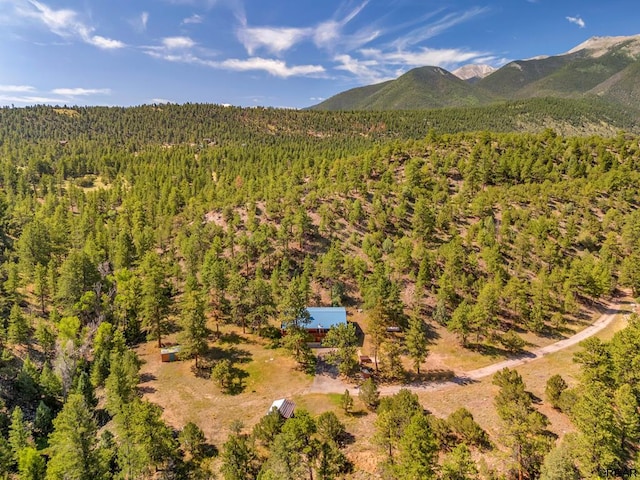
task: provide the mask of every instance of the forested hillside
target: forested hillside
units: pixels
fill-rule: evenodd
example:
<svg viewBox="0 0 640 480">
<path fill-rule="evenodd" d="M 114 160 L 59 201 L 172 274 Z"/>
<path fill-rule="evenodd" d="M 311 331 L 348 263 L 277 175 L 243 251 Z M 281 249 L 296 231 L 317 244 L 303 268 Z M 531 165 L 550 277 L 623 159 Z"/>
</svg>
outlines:
<svg viewBox="0 0 640 480">
<path fill-rule="evenodd" d="M 222 340 L 214 331 L 231 327 L 256 345 L 289 351 L 301 368 L 313 373 L 315 357 L 296 329 L 305 305 L 342 305 L 361 311 L 366 344 L 376 360 L 375 382 L 418 380 L 435 330 L 450 331 L 458 337 L 459 351 L 516 353 L 527 347 L 525 339 L 563 336 L 579 329 L 604 300 L 624 289 L 640 292 L 640 145 L 635 135 L 565 137 L 537 122 L 559 108 L 558 127 L 598 125 L 594 103 L 573 118 L 562 101 L 535 100 L 521 117 L 496 114 L 519 109 L 518 103 L 490 109 L 384 113 L 338 113 L 229 108 L 203 105 L 55 109 L 47 107 L 0 110 L 1 341 L 0 380 L 0 471 L 19 478 L 165 478 L 211 478 L 211 470 L 230 478 L 335 478 L 366 478 L 351 456 L 343 426 L 333 412 L 314 417 L 302 409 L 293 422 L 267 416 L 248 435 L 241 425 L 230 426 L 228 439 L 212 448 L 199 425 L 168 426 L 159 407 L 144 398 L 135 348 L 161 346 L 169 338 L 181 341 L 183 358 L 195 358 L 193 375 L 210 374 L 221 392 L 238 395 L 234 374 L 242 365 L 207 355 Z M 558 466 L 587 478 L 604 469 L 631 467 L 639 449 L 638 385 L 621 364 L 637 360 L 636 323 L 610 345 L 590 342 L 579 359 L 585 370 L 584 387 L 554 397 L 578 431 L 544 461 L 554 442 L 516 372 L 502 372 L 494 381 L 502 389 L 495 406 L 507 425 L 518 424 L 498 439 L 487 439 L 466 412 L 446 421 L 426 414 L 409 392 L 377 402 L 374 394 L 359 401 L 374 410 L 379 466 L 371 478 L 478 478 L 475 459 L 506 451 L 512 460 L 482 474 L 533 478 Z M 339 332 L 330 340 L 339 351 L 331 360 L 346 377 L 358 370 L 352 332 Z M 608 130 L 625 125 L 624 116 L 613 117 Z M 279 340 L 279 323 L 290 325 L 290 334 Z M 514 132 L 526 125 L 535 125 L 533 133 Z M 387 334 L 387 326 L 398 326 L 401 333 Z M 342 398 L 345 415 L 353 408 Z"/>
</svg>

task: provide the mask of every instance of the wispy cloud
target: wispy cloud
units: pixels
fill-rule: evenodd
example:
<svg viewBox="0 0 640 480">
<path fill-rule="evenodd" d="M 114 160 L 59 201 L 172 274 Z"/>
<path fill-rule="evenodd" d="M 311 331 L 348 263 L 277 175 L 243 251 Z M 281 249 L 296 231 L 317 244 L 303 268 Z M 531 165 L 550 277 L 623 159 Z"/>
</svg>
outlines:
<svg viewBox="0 0 640 480">
<path fill-rule="evenodd" d="M 0 92 L 11 93 L 24 93 L 36 91 L 35 87 L 27 85 L 0 85 Z"/>
<path fill-rule="evenodd" d="M 194 14 L 189 17 L 183 19 L 181 23 L 182 25 L 195 24 L 199 24 L 203 22 L 204 18 L 203 16 L 196 14 Z"/>
<path fill-rule="evenodd" d="M 172 103 L 171 101 L 163 98 L 154 98 L 150 100 L 151 103 L 156 104 L 167 104 Z"/>
<path fill-rule="evenodd" d="M 83 42 L 101 49 L 108 50 L 122 48 L 126 46 L 124 42 L 95 34 L 95 28 L 82 21 L 76 11 L 69 9 L 61 9 L 57 10 L 50 7 L 45 4 L 35 0 L 15 0 L 13 3 L 15 14 L 20 17 L 36 21 L 46 26 L 52 33 L 66 39 L 78 39 Z"/>
<path fill-rule="evenodd" d="M 242 24 L 246 25 L 246 14 L 242 0 L 165 0 L 167 3 L 179 5 L 188 5 L 196 7 L 203 8 L 208 10 L 217 7 L 221 7 L 231 11 L 236 20 Z M 195 24 L 199 22 L 191 22 Z"/>
<path fill-rule="evenodd" d="M 459 24 L 463 23 L 488 11 L 487 7 L 481 8 L 477 7 L 463 12 L 455 12 L 447 14 L 437 20 L 409 32 L 402 37 L 391 43 L 393 47 L 401 50 L 407 47 L 416 45 L 441 34 L 453 27 Z"/>
<path fill-rule="evenodd" d="M 400 65 L 410 67 L 424 66 L 428 65 L 435 66 L 440 66 L 446 68 L 470 61 L 480 57 L 487 57 L 487 52 L 466 51 L 459 49 L 439 49 L 421 48 L 415 51 L 407 51 L 385 52 L 375 49 L 367 49 L 360 51 L 365 57 L 373 59 L 381 64 L 390 65 Z"/>
<path fill-rule="evenodd" d="M 292 27 L 270 26 L 251 27 L 242 22 L 235 35 L 246 49 L 248 54 L 252 55 L 261 49 L 272 54 L 280 55 L 303 41 L 311 41 L 319 48 L 331 49 L 340 44 L 347 45 L 349 49 L 357 48 L 377 38 L 380 32 L 371 28 L 359 30 L 352 34 L 344 34 L 344 27 L 360 13 L 366 7 L 368 0 L 342 15 L 336 14 L 334 18 L 309 27 Z"/>
<path fill-rule="evenodd" d="M 51 93 L 58 95 L 73 97 L 78 96 L 101 95 L 109 95 L 111 92 L 111 90 L 106 88 L 98 89 L 74 88 L 56 88 L 51 91 Z"/>
<path fill-rule="evenodd" d="M 143 47 L 143 52 L 152 57 L 171 62 L 198 65 L 218 69 L 244 72 L 249 71 L 263 71 L 280 78 L 288 78 L 294 76 L 310 76 L 317 77 L 325 74 L 325 68 L 320 65 L 295 65 L 291 66 L 282 60 L 258 57 L 251 57 L 247 59 L 230 58 L 222 61 L 204 57 L 194 41 L 187 37 L 169 37 L 162 40 L 162 45 L 156 46 Z"/>
<path fill-rule="evenodd" d="M 29 85 L 0 85 L 0 104 L 49 104 L 60 105 L 71 102 L 76 102 L 79 97 L 90 97 L 96 95 L 110 95 L 112 90 L 105 88 L 98 89 L 76 88 L 56 88 L 46 92 L 38 91 L 38 89 Z"/>
<path fill-rule="evenodd" d="M 247 28 L 240 28 L 237 33 L 237 37 L 246 49 L 249 55 L 253 55 L 257 49 L 263 48 L 267 51 L 274 54 L 279 54 L 287 50 L 311 34 L 311 29 L 302 28 L 272 27 L 249 27 Z"/>
<path fill-rule="evenodd" d="M 66 103 L 69 99 L 61 98 L 57 98 L 34 95 L 27 95 L 23 96 L 13 95 L 4 95 L 0 94 L 0 104 L 11 104 L 15 103 L 20 104 L 62 104 Z"/>
<path fill-rule="evenodd" d="M 392 78 L 391 74 L 383 67 L 381 67 L 377 60 L 361 60 L 354 58 L 347 54 L 336 55 L 334 59 L 338 64 L 335 68 L 349 73 L 356 77 L 361 83 L 377 83 Z"/>
<path fill-rule="evenodd" d="M 196 45 L 196 44 L 191 38 L 183 36 L 179 36 L 175 37 L 167 37 L 162 39 L 162 43 L 165 48 L 171 50 L 181 50 L 190 49 Z"/>
<path fill-rule="evenodd" d="M 228 59 L 216 64 L 220 68 L 237 71 L 264 71 L 274 76 L 282 78 L 287 78 L 293 76 L 318 76 L 325 73 L 325 68 L 320 65 L 302 65 L 288 66 L 283 60 L 267 59 L 259 57 L 253 57 L 248 59 Z"/>
<path fill-rule="evenodd" d="M 142 33 L 146 31 L 149 18 L 149 13 L 145 11 L 138 16 L 132 19 L 128 22 L 137 33 Z"/>
<path fill-rule="evenodd" d="M 579 16 L 580 15 L 574 17 L 570 16 L 565 17 L 569 22 L 577 25 L 581 28 L 585 28 L 586 25 L 583 19 Z"/>
</svg>

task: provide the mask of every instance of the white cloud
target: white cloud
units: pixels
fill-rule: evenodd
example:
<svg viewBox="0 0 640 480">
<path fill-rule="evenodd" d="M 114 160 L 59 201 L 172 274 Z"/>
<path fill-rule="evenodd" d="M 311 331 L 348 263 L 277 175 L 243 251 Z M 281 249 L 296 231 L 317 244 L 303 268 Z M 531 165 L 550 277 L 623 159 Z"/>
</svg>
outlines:
<svg viewBox="0 0 640 480">
<path fill-rule="evenodd" d="M 77 96 L 100 95 L 109 95 L 112 91 L 109 89 L 96 89 L 74 88 L 56 88 L 50 92 L 57 95 L 68 96 Z"/>
<path fill-rule="evenodd" d="M 65 9 L 55 10 L 44 4 L 35 0 L 29 0 L 25 3 L 21 2 L 15 2 L 15 13 L 25 18 L 29 18 L 43 23 L 52 33 L 64 38 L 76 38 L 86 43 L 102 49 L 113 49 L 122 48 L 126 46 L 123 42 L 94 34 L 95 29 L 81 21 L 77 12 L 69 9 Z"/>
<path fill-rule="evenodd" d="M 404 36 L 398 39 L 392 43 L 393 47 L 402 50 L 408 46 L 415 45 L 441 34 L 454 26 L 467 21 L 489 10 L 477 7 L 464 12 L 457 12 L 448 14 L 436 21 L 430 23 L 422 27 L 413 30 Z"/>
<path fill-rule="evenodd" d="M 238 30 L 237 34 L 239 41 L 243 44 L 249 55 L 253 55 L 257 49 L 262 48 L 271 53 L 278 54 L 290 49 L 291 47 L 310 35 L 311 30 L 303 28 L 271 27 L 243 27 Z"/>
<path fill-rule="evenodd" d="M 149 18 L 149 12 L 143 11 L 140 15 L 128 21 L 136 33 L 142 33 L 146 31 Z"/>
<path fill-rule="evenodd" d="M 154 98 L 150 100 L 151 103 L 156 104 L 167 104 L 172 103 L 171 101 L 166 99 L 160 98 Z"/>
<path fill-rule="evenodd" d="M 0 92 L 13 93 L 26 93 L 35 91 L 35 88 L 33 86 L 25 85 L 0 85 Z"/>
<path fill-rule="evenodd" d="M 169 3 L 179 5 L 188 5 L 207 9 L 211 9 L 215 7 L 221 7 L 229 10 L 241 24 L 246 25 L 246 15 L 243 2 L 242 0 L 164 0 Z"/>
<path fill-rule="evenodd" d="M 196 44 L 191 38 L 182 36 L 176 37 L 167 37 L 162 39 L 162 43 L 164 47 L 170 50 L 189 49 L 195 46 Z"/>
<path fill-rule="evenodd" d="M 293 76 L 317 76 L 326 72 L 323 66 L 317 65 L 307 65 L 287 66 L 284 61 L 273 59 L 267 59 L 259 57 L 253 57 L 245 60 L 237 59 L 228 59 L 215 64 L 221 68 L 236 71 L 264 71 L 274 76 L 282 78 L 287 78 Z"/>
<path fill-rule="evenodd" d="M 584 28 L 586 25 L 583 19 L 579 16 L 579 15 L 575 17 L 567 16 L 566 18 L 569 22 L 577 25 L 581 28 Z"/>
<path fill-rule="evenodd" d="M 119 49 L 126 46 L 122 41 L 107 38 L 97 35 L 95 35 L 84 41 L 90 44 L 99 48 L 108 50 L 113 49 Z"/>
<path fill-rule="evenodd" d="M 333 49 L 337 45 L 343 45 L 349 50 L 363 45 L 378 37 L 380 32 L 370 28 L 366 28 L 349 35 L 342 34 L 344 27 L 363 10 L 368 3 L 368 0 L 345 14 L 342 18 L 326 20 L 312 27 L 299 28 L 295 27 L 271 27 L 267 26 L 255 27 L 248 27 L 246 22 L 242 22 L 236 33 L 238 39 L 243 45 L 249 55 L 254 55 L 258 50 L 263 49 L 270 53 L 279 55 L 288 50 L 300 42 L 310 40 L 319 48 Z"/>
<path fill-rule="evenodd" d="M 376 60 L 360 60 L 353 58 L 347 54 L 342 54 L 335 57 L 334 60 L 340 63 L 335 69 L 346 71 L 358 78 L 361 83 L 378 83 L 390 78 L 388 73 L 385 70 Z"/>
<path fill-rule="evenodd" d="M 467 51 L 459 49 L 439 49 L 421 48 L 415 51 L 399 51 L 385 52 L 375 49 L 364 49 L 360 51 L 365 57 L 373 59 L 380 63 L 390 65 L 402 65 L 410 67 L 425 66 L 440 66 L 446 68 L 462 63 L 468 62 L 479 57 L 486 57 L 488 53 L 484 52 Z"/>
<path fill-rule="evenodd" d="M 63 104 L 67 102 L 67 99 L 61 98 L 56 98 L 33 95 L 35 96 L 22 96 L 0 95 L 0 104 L 20 103 L 23 104 Z"/>
<path fill-rule="evenodd" d="M 181 23 L 182 25 L 193 24 L 198 24 L 202 23 L 204 19 L 201 15 L 195 14 L 194 14 L 189 17 L 183 19 Z"/>
</svg>

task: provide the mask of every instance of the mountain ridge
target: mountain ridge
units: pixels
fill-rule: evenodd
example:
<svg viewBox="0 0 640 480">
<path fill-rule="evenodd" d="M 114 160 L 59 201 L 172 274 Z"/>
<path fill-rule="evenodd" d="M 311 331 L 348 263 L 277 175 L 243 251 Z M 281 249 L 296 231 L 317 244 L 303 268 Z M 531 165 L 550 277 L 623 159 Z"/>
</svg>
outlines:
<svg viewBox="0 0 640 480">
<path fill-rule="evenodd" d="M 593 37 L 562 54 L 512 61 L 490 72 L 491 67 L 470 64 L 450 72 L 441 67 L 433 66 L 417 67 L 392 80 L 383 83 L 350 89 L 308 108 L 314 110 L 377 110 L 424 109 L 487 105 L 504 101 L 543 97 L 575 99 L 596 96 L 608 102 L 640 110 L 640 89 L 635 85 L 640 83 L 640 66 L 636 66 L 640 61 L 640 35 L 612 37 Z"/>
</svg>

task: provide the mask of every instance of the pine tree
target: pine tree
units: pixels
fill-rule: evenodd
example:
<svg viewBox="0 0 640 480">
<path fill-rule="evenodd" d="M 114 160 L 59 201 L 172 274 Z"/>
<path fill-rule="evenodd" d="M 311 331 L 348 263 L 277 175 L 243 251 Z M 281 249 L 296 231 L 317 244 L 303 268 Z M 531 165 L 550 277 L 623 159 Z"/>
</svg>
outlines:
<svg viewBox="0 0 640 480">
<path fill-rule="evenodd" d="M 441 480 L 474 480 L 478 478 L 478 468 L 471 455 L 469 448 L 463 443 L 457 445 L 447 456 L 443 462 L 441 473 Z"/>
<path fill-rule="evenodd" d="M 428 339 L 424 322 L 416 315 L 410 316 L 409 324 L 409 328 L 406 333 L 405 338 L 405 342 L 408 353 L 413 362 L 414 367 L 418 375 L 420 374 L 420 366 L 426 359 L 428 352 Z"/>
<path fill-rule="evenodd" d="M 524 383 L 517 371 L 506 368 L 494 374 L 493 383 L 500 387 L 500 391 L 496 397 L 495 401 L 497 412 L 503 422 L 504 443 L 511 449 L 519 479 L 537 474 L 545 455 L 551 448 L 550 439 L 546 434 L 547 418 L 533 408 L 531 396 L 526 392 Z"/>
<path fill-rule="evenodd" d="M 409 480 L 426 480 L 436 478 L 434 465 L 437 463 L 437 446 L 424 413 L 420 412 L 413 415 L 411 419 L 406 427 L 398 445 L 399 452 L 397 457 L 396 464 L 393 469 L 398 478 Z"/>
<path fill-rule="evenodd" d="M 327 361 L 337 367 L 340 374 L 348 376 L 354 372 L 358 365 L 356 358 L 356 353 L 357 337 L 355 327 L 352 323 L 332 326 L 323 340 L 323 346 L 335 348 L 327 357 Z"/>
<path fill-rule="evenodd" d="M 9 443 L 15 459 L 17 462 L 19 452 L 30 444 L 30 433 L 27 424 L 26 424 L 22 410 L 19 406 L 16 406 L 13 411 L 11 417 L 11 422 L 8 435 Z"/>
<path fill-rule="evenodd" d="M 13 345 L 26 343 L 29 335 L 29 325 L 26 318 L 23 313 L 21 308 L 16 304 L 13 304 L 9 317 L 9 323 L 7 332 L 8 342 Z"/>
<path fill-rule="evenodd" d="M 141 301 L 140 303 L 143 326 L 147 331 L 150 338 L 156 339 L 158 343 L 158 348 L 162 348 L 162 336 L 164 335 L 166 326 L 165 322 L 168 312 L 170 304 L 169 286 L 166 281 L 166 274 L 160 258 L 156 253 L 149 251 L 144 257 L 140 267 L 143 278 L 141 289 Z"/>
<path fill-rule="evenodd" d="M 67 399 L 61 411 L 53 422 L 54 429 L 49 438 L 50 459 L 47 466 L 47 480 L 56 480 L 102 478 L 104 471 L 100 461 L 100 456 L 97 444 L 97 426 L 82 394 L 71 393 Z"/>
<path fill-rule="evenodd" d="M 18 457 L 18 471 L 20 480 L 44 480 L 45 476 L 45 460 L 35 448 L 31 447 L 26 447 L 19 452 Z"/>
<path fill-rule="evenodd" d="M 195 367 L 198 368 L 198 358 L 206 352 L 208 348 L 208 343 L 207 339 L 210 333 L 206 325 L 206 317 L 204 313 L 204 303 L 198 290 L 186 293 L 181 318 L 181 323 L 183 330 L 180 336 L 180 340 L 182 348 L 181 354 L 187 358 L 194 357 L 195 361 Z"/>
<path fill-rule="evenodd" d="M 238 434 L 231 434 L 224 444 L 221 452 L 222 464 L 221 470 L 225 480 L 251 480 L 257 477 L 258 457 L 250 441 L 246 436 Z"/>
</svg>

